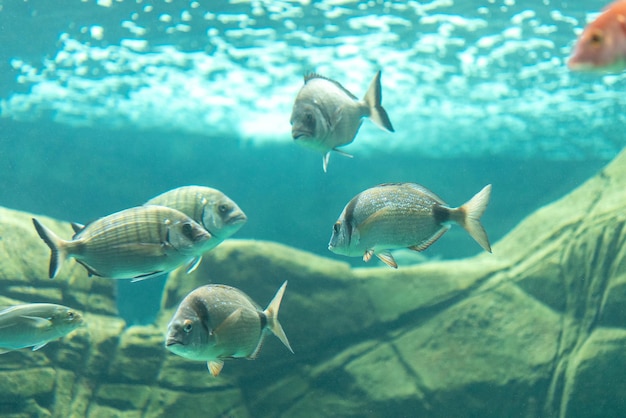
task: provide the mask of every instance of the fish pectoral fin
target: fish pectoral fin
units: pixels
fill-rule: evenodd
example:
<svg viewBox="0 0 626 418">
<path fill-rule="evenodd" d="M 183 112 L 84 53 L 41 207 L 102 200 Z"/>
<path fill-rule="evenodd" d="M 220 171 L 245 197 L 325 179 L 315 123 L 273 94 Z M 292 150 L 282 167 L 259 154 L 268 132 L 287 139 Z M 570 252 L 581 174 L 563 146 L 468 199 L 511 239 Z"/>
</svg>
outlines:
<svg viewBox="0 0 626 418">
<path fill-rule="evenodd" d="M 196 270 L 202 260 L 202 256 L 201 256 L 193 258 L 189 261 L 187 265 L 186 274 L 189 274 Z"/>
<path fill-rule="evenodd" d="M 19 317 L 26 322 L 30 326 L 32 326 L 38 329 L 43 329 L 48 328 L 52 326 L 52 322 L 49 319 L 38 317 L 23 315 Z"/>
<path fill-rule="evenodd" d="M 137 282 L 156 277 L 161 275 L 165 273 L 164 271 L 156 271 L 150 273 L 139 275 L 132 278 L 131 283 Z"/>
<path fill-rule="evenodd" d="M 353 155 L 346 152 L 337 148 L 333 148 L 332 150 L 338 153 L 343 156 L 350 158 L 353 158 Z"/>
<path fill-rule="evenodd" d="M 217 338 L 217 336 L 220 332 L 220 331 L 224 329 L 232 326 L 236 324 L 240 319 L 243 312 L 241 308 L 238 308 L 222 321 L 222 323 L 212 330 L 212 334 Z"/>
<path fill-rule="evenodd" d="M 444 225 L 443 227 L 432 236 L 425 241 L 419 244 L 409 247 L 407 247 L 411 250 L 420 252 L 425 250 L 426 249 L 436 241 L 446 232 L 450 229 L 450 225 Z"/>
<path fill-rule="evenodd" d="M 363 236 L 368 230 L 370 228 L 378 222 L 378 220 L 383 219 L 387 216 L 389 216 L 393 209 L 389 208 L 383 208 L 378 210 L 368 217 L 361 222 L 358 226 L 359 231 Z"/>
<path fill-rule="evenodd" d="M 375 254 L 380 260 L 390 267 L 391 267 L 397 270 L 398 266 L 392 254 L 388 251 L 383 251 L 385 252 L 375 253 Z"/>
<path fill-rule="evenodd" d="M 38 350 L 48 344 L 47 340 L 46 342 L 41 343 L 34 346 L 33 345 L 32 351 L 34 351 Z"/>
<path fill-rule="evenodd" d="M 224 363 L 222 360 L 216 359 L 217 360 L 208 361 L 207 363 L 207 367 L 212 376 L 217 377 L 220 373 L 223 367 Z"/>
<path fill-rule="evenodd" d="M 368 249 L 370 250 L 366 250 L 363 256 L 363 261 L 365 262 L 369 262 L 374 254 L 374 250 L 372 249 Z"/>
</svg>

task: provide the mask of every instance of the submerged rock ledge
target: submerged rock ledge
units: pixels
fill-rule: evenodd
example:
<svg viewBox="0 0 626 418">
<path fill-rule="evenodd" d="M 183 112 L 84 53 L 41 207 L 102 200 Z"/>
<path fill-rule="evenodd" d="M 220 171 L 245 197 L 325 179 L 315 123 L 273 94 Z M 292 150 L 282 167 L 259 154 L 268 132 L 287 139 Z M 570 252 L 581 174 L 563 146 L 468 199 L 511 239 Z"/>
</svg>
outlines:
<svg viewBox="0 0 626 418">
<path fill-rule="evenodd" d="M 48 251 L 31 226 L 30 215 L 0 208 L 0 305 L 24 302 L 55 302 L 85 311 L 89 326 L 38 351 L 22 350 L 0 356 L 0 409 L 5 417 L 122 417 L 197 416 L 208 417 L 365 417 L 370 416 L 479 417 L 604 417 L 625 415 L 623 371 L 626 367 L 626 197 L 626 152 L 622 152 L 610 165 L 572 193 L 530 215 L 494 247 L 492 253 L 461 260 L 431 262 L 393 270 L 386 267 L 350 269 L 350 265 L 270 242 L 230 239 L 205 256 L 202 265 L 190 276 L 178 271 L 170 274 L 163 295 L 161 310 L 154 325 L 129 327 L 116 315 L 114 281 L 87 277 L 82 267 L 68 262 L 59 279 L 47 280 Z M 257 361 L 229 361 L 218 378 L 210 377 L 204 364 L 173 356 L 162 345 L 166 324 L 180 300 L 193 288 L 208 283 L 224 283 L 240 288 L 264 307 L 284 280 L 290 280 L 279 315 L 296 355 L 292 355 L 273 337 L 269 337 Z M 71 236 L 70 225 L 45 219 L 46 224 Z"/>
</svg>

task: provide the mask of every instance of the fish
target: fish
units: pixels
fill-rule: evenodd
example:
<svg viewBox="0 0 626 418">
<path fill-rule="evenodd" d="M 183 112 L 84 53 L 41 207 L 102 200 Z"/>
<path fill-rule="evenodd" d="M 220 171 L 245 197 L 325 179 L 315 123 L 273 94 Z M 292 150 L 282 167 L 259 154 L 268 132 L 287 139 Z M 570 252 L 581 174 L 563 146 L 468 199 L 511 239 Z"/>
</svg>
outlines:
<svg viewBox="0 0 626 418">
<path fill-rule="evenodd" d="M 272 333 L 293 353 L 292 349 L 281 325 L 278 320 L 278 312 L 287 284 L 286 280 L 279 289 L 265 310 L 239 289 L 221 284 L 212 284 L 199 287 L 188 294 L 181 302 L 168 325 L 165 346 L 172 353 L 191 360 L 206 361 L 208 369 L 212 376 L 218 376 L 222 369 L 226 359 L 240 358 L 255 359 L 258 355 L 267 334 Z"/>
<path fill-rule="evenodd" d="M 247 216 L 234 201 L 219 190 L 213 188 L 200 186 L 183 186 L 163 193 L 147 201 L 145 205 L 160 205 L 179 210 L 201 225 L 212 235 L 211 243 L 212 249 L 238 231 L 247 221 Z"/>
<path fill-rule="evenodd" d="M 33 303 L 13 306 L 0 311 L 0 354 L 28 347 L 32 347 L 33 352 L 43 347 L 49 342 L 62 337 L 84 325 L 83 316 L 77 311 L 65 306 L 47 303 Z"/>
<path fill-rule="evenodd" d="M 574 71 L 591 71 L 620 72 L 626 69 L 626 0 L 618 0 L 605 7 L 600 15 L 593 21 L 587 25 L 579 37 L 567 63 L 568 67 Z"/>
<path fill-rule="evenodd" d="M 386 183 L 366 190 L 355 196 L 345 207 L 334 225 L 328 248 L 334 253 L 347 256 L 362 256 L 367 263 L 374 255 L 390 267 L 397 268 L 397 264 L 390 250 L 405 248 L 416 251 L 424 251 L 447 231 L 454 222 L 463 227 L 485 251 L 491 252 L 491 247 L 486 233 L 480 221 L 490 199 L 491 185 L 486 186 L 466 203 L 458 208 L 451 208 L 440 198 L 425 187 L 415 183 Z"/>
<path fill-rule="evenodd" d="M 38 234 L 51 250 L 49 269 L 49 278 L 55 278 L 66 259 L 72 258 L 85 267 L 89 274 L 114 279 L 127 279 L 142 280 L 168 272 L 186 263 L 192 266 L 210 244 L 211 235 L 200 225 L 178 210 L 156 205 L 133 207 L 101 218 L 85 226 L 76 233 L 71 240 L 63 240 L 33 217 L 33 223 Z"/>
<path fill-rule="evenodd" d="M 296 97 L 290 119 L 292 127 L 292 138 L 297 142 L 308 148 L 323 154 L 323 171 L 327 172 L 329 157 L 332 150 L 350 157 L 352 156 L 336 148 L 353 142 L 362 123 L 363 118 L 367 117 L 379 126 L 390 132 L 395 132 L 386 110 L 382 106 L 381 71 L 378 71 L 371 82 L 368 90 L 361 101 L 338 82 L 326 77 L 313 73 L 305 76 L 303 85 Z"/>
</svg>

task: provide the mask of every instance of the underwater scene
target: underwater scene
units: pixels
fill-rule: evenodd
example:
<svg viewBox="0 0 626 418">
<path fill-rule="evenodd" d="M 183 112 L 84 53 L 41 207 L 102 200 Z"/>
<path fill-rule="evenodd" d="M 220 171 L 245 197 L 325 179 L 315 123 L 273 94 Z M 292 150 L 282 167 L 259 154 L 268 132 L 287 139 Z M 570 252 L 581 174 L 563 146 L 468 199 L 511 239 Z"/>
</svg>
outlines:
<svg viewBox="0 0 626 418">
<path fill-rule="evenodd" d="M 0 0 L 0 417 L 356 417 L 620 417 L 626 414 L 626 153 L 626 1 L 497 0 L 369 1 L 345 0 Z"/>
</svg>

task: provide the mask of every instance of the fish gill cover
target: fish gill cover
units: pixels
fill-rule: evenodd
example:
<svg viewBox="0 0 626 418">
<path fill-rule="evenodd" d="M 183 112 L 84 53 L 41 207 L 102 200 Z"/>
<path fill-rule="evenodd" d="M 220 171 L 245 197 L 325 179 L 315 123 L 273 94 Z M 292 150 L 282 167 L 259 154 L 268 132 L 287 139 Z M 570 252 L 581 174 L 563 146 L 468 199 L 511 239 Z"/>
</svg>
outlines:
<svg viewBox="0 0 626 418">
<path fill-rule="evenodd" d="M 337 80 L 361 98 L 376 71 L 382 69 L 383 102 L 396 128 L 396 134 L 385 134 L 368 123 L 353 146 L 363 152 L 383 149 L 412 150 L 424 156 L 460 156 L 509 155 L 559 159 L 612 158 L 626 143 L 623 133 L 626 75 L 571 74 L 564 63 L 581 29 L 603 7 L 603 2 L 534 0 L 436 1 L 357 1 L 349 0 L 301 1 L 249 0 L 212 1 L 34 0 L 0 3 L 0 20 L 4 33 L 2 59 L 11 65 L 0 84 L 0 110 L 2 117 L 27 121 L 48 119 L 68 125 L 208 134 L 260 144 L 267 142 L 291 143 L 289 117 L 294 98 L 307 72 L 315 71 Z"/>
</svg>

